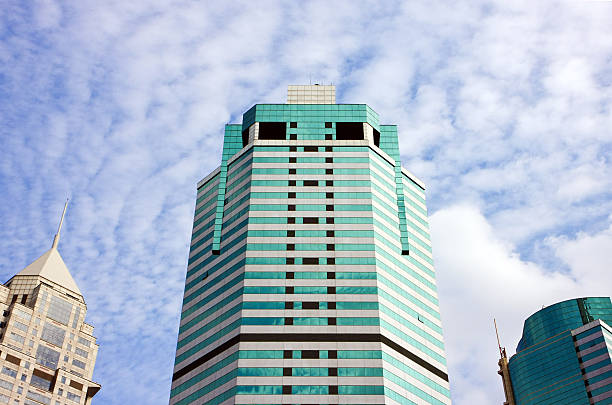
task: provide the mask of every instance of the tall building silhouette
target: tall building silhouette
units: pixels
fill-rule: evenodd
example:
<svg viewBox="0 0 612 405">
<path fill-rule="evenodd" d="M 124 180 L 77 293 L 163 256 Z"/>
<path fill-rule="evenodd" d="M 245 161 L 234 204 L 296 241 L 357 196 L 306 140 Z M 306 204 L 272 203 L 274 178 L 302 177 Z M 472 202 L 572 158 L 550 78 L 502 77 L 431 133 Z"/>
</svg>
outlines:
<svg viewBox="0 0 612 405">
<path fill-rule="evenodd" d="M 221 166 L 199 182 L 171 393 L 170 404 L 387 404 L 451 404 L 423 183 L 401 166 L 396 125 L 380 125 L 378 114 L 365 104 L 335 104 L 335 86 L 289 86 L 287 104 L 257 104 L 244 113 L 241 124 L 226 125 Z"/>
<path fill-rule="evenodd" d="M 612 306 L 610 297 L 589 297 L 563 301 L 541 309 L 525 320 L 522 338 L 517 347 L 517 352 L 508 361 L 504 350 L 499 364 L 506 397 L 505 405 L 607 405 L 612 404 Z"/>
<path fill-rule="evenodd" d="M 92 397 L 100 390 L 100 385 L 91 380 L 98 349 L 91 325 L 85 323 L 86 305 L 82 295 L 57 249 L 59 241 L 61 228 L 66 210 L 65 206 L 57 233 L 50 249 L 0 287 L 0 309 L 2 313 L 0 328 L 0 404 L 55 405 L 90 404 Z"/>
</svg>

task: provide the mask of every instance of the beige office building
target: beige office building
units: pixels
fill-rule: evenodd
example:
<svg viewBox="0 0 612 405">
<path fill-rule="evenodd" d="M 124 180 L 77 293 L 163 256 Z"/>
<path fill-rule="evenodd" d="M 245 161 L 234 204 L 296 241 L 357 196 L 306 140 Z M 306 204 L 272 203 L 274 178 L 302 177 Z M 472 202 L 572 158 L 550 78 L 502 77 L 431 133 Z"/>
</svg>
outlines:
<svg viewBox="0 0 612 405">
<path fill-rule="evenodd" d="M 22 405 L 61 405 L 90 404 L 93 396 L 99 391 L 100 385 L 91 380 L 98 350 L 92 326 L 84 322 L 86 313 L 86 305 L 82 295 L 57 249 L 63 216 L 60 226 L 50 249 L 0 287 L 0 404 Z"/>
</svg>

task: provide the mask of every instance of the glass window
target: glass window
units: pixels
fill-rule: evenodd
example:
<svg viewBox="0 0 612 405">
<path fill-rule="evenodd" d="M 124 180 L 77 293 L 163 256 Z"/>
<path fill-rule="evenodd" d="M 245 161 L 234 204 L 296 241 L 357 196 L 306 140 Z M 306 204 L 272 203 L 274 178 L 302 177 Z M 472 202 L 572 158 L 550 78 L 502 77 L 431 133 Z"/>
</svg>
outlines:
<svg viewBox="0 0 612 405">
<path fill-rule="evenodd" d="M 67 392 L 67 398 L 72 401 L 79 403 L 80 401 L 80 396 L 76 394 L 69 392 Z"/>
<path fill-rule="evenodd" d="M 7 375 L 13 378 L 15 378 L 17 375 L 17 371 L 7 367 L 3 367 L 2 371 L 2 375 L 3 374 Z"/>
<path fill-rule="evenodd" d="M 63 346 L 66 331 L 63 329 L 50 323 L 46 322 L 41 335 L 41 339 L 45 341 L 53 344 L 60 347 Z"/>
<path fill-rule="evenodd" d="M 36 392 L 28 391 L 26 397 L 33 400 L 40 402 L 44 404 L 49 405 L 51 402 L 50 398 L 47 397 L 41 394 Z"/>
<path fill-rule="evenodd" d="M 85 369 L 86 364 L 84 362 L 74 359 L 73 358 L 72 364 L 80 368 Z"/>
<path fill-rule="evenodd" d="M 72 310 L 72 305 L 68 302 L 58 297 L 52 296 L 50 306 L 46 316 L 61 323 L 67 326 Z"/>
<path fill-rule="evenodd" d="M 13 383 L 11 383 L 7 381 L 0 379 L 0 387 L 4 388 L 10 391 L 12 391 L 13 387 Z"/>
<path fill-rule="evenodd" d="M 13 332 L 10 333 L 10 338 L 15 341 L 22 344 L 25 342 L 25 338 L 22 336 Z"/>
<path fill-rule="evenodd" d="M 75 353 L 80 356 L 86 358 L 88 357 L 88 352 L 85 350 L 81 349 L 77 347 L 76 349 L 75 347 Z"/>
<path fill-rule="evenodd" d="M 79 343 L 87 347 L 91 346 L 90 345 L 90 341 L 81 337 L 78 338 L 78 343 Z"/>
<path fill-rule="evenodd" d="M 24 332 L 27 332 L 28 330 L 28 325 L 25 324 L 18 321 L 13 321 L 12 324 L 14 327 Z"/>
<path fill-rule="evenodd" d="M 59 360 L 60 353 L 58 351 L 54 350 L 42 345 L 39 345 L 36 355 L 36 359 L 37 363 L 52 369 L 57 369 L 57 367 Z"/>
<path fill-rule="evenodd" d="M 37 375 L 32 375 L 30 382 L 31 385 L 35 387 L 40 388 L 44 390 L 49 390 L 51 386 L 51 381 L 41 377 Z"/>
<path fill-rule="evenodd" d="M 12 311 L 12 313 L 28 321 L 29 322 L 31 318 L 31 316 L 29 313 L 22 310 L 18 308 L 14 307 Z"/>
<path fill-rule="evenodd" d="M 77 306 L 75 310 L 75 312 L 72 325 L 73 328 L 76 328 L 77 326 L 78 321 L 80 316 L 80 307 Z"/>
<path fill-rule="evenodd" d="M 8 404 L 10 399 L 9 397 L 3 394 L 0 394 L 0 403 L 3 403 Z"/>
</svg>

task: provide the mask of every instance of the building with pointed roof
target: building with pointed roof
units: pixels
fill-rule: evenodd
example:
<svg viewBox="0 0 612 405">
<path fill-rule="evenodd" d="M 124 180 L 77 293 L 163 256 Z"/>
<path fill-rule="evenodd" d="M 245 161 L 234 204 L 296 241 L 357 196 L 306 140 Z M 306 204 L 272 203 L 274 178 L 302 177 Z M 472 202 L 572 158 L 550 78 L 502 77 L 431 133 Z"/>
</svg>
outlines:
<svg viewBox="0 0 612 405">
<path fill-rule="evenodd" d="M 57 233 L 50 249 L 0 287 L 0 404 L 57 405 L 90 404 L 93 396 L 99 391 L 100 385 L 91 380 L 98 349 L 92 326 L 84 322 L 86 313 L 86 305 L 80 290 L 71 275 L 57 248 L 62 224 L 66 210 L 65 206 Z"/>
</svg>

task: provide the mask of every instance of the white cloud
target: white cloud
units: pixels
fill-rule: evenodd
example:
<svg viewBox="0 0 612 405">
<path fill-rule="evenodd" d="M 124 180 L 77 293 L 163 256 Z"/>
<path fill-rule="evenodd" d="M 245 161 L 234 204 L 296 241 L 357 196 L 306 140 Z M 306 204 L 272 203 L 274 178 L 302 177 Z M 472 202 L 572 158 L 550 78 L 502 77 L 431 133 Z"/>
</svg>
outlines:
<svg viewBox="0 0 612 405">
<path fill-rule="evenodd" d="M 500 378 L 496 373 L 498 356 L 492 318 L 497 318 L 502 341 L 509 355 L 514 354 L 516 345 L 520 339 L 523 321 L 543 306 L 564 300 L 584 296 L 609 296 L 612 283 L 609 272 L 612 258 L 609 248 L 612 244 L 612 227 L 595 235 L 580 235 L 574 240 L 556 239 L 550 241 L 556 252 L 570 267 L 570 273 L 548 268 L 521 259 L 513 246 L 501 240 L 494 229 L 478 209 L 469 205 L 456 205 L 439 210 L 431 218 L 432 239 L 438 277 L 439 292 L 453 396 L 455 404 L 465 404 L 502 402 L 503 393 Z"/>
</svg>

